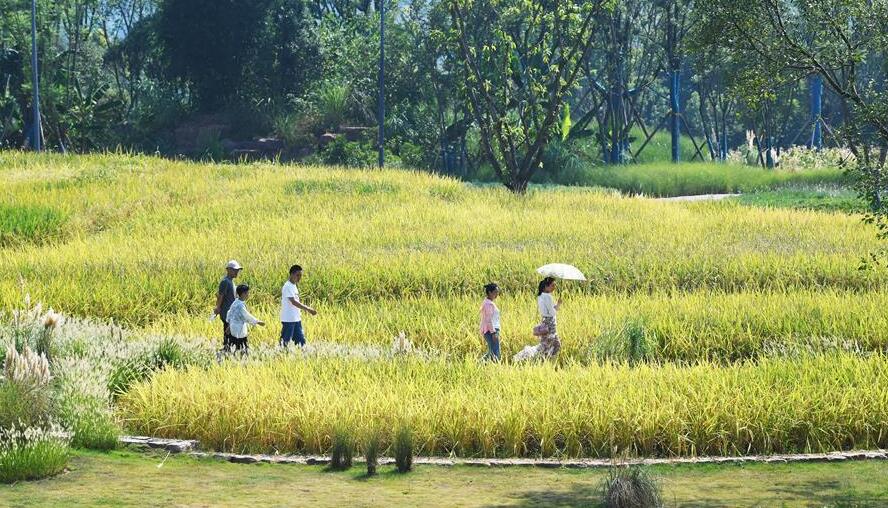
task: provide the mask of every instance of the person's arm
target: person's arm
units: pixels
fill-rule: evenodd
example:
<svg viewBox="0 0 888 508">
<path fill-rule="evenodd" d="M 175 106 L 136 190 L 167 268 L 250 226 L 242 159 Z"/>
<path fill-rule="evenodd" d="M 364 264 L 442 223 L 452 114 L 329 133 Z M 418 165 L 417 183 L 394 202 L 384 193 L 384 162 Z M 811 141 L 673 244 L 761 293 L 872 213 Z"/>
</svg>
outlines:
<svg viewBox="0 0 888 508">
<path fill-rule="evenodd" d="M 312 315 L 316 315 L 317 311 L 310 307 L 303 304 L 291 296 L 287 298 L 291 304 L 298 308 L 307 312 Z"/>
<path fill-rule="evenodd" d="M 244 320 L 245 321 L 252 325 L 257 325 L 264 326 L 265 323 L 254 316 L 247 310 L 245 306 L 244 306 L 242 311 Z"/>
<path fill-rule="evenodd" d="M 214 310 L 214 315 L 219 315 L 221 312 L 221 307 L 223 300 L 224 294 L 221 288 L 220 286 L 220 288 L 217 292 L 217 296 L 216 303 Z"/>
</svg>

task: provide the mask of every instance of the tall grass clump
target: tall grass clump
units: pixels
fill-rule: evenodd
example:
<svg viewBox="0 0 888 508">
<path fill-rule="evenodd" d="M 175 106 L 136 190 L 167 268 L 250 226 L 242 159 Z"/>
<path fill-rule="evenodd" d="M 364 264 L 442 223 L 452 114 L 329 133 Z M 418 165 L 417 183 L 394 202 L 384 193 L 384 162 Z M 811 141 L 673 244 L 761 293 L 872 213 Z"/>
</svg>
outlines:
<svg viewBox="0 0 888 508">
<path fill-rule="evenodd" d="M 0 385 L 0 483 L 9 483 L 21 480 L 33 480 L 53 475 L 64 469 L 68 459 L 68 436 L 52 424 L 53 412 L 51 386 L 52 377 L 49 370 L 49 363 L 44 355 L 33 352 L 27 344 L 20 353 L 11 342 L 7 345 Z"/>
<path fill-rule="evenodd" d="M 17 246 L 30 243 L 38 244 L 47 242 L 62 235 L 66 219 L 65 214 L 51 207 L 39 205 L 6 205 L 0 204 L 0 248 L 4 247 Z"/>
<path fill-rule="evenodd" d="M 371 432 L 367 437 L 364 444 L 364 455 L 365 457 L 367 476 L 373 476 L 377 474 L 379 460 L 380 440 L 379 434 L 375 432 Z"/>
<path fill-rule="evenodd" d="M 52 378 L 49 371 L 49 364 L 44 355 L 37 355 L 27 345 L 20 354 L 15 347 L 7 347 L 2 377 L 0 377 L 0 428 L 8 429 L 18 425 L 28 427 L 44 426 L 50 422 L 52 411 L 50 385 Z"/>
<path fill-rule="evenodd" d="M 659 487 L 656 481 L 644 468 L 637 466 L 630 467 L 615 467 L 611 469 L 601 485 L 602 505 L 607 508 L 658 508 L 663 506 Z"/>
<path fill-rule="evenodd" d="M 411 471 L 413 467 L 414 445 L 412 429 L 407 424 L 401 424 L 396 430 L 392 445 L 393 453 L 395 459 L 396 469 L 399 473 L 406 473 Z"/>
<path fill-rule="evenodd" d="M 343 426 L 337 426 L 334 430 L 332 438 L 331 458 L 330 467 L 333 470 L 345 470 L 351 468 L 353 463 L 354 449 L 354 439 L 351 433 Z"/>
<path fill-rule="evenodd" d="M 15 311 L 10 319 L 0 318 L 0 344 L 7 344 L 4 374 L 0 381 L 0 427 L 7 428 L 16 425 L 44 428 L 53 421 L 70 434 L 69 442 L 73 447 L 103 450 L 113 449 L 117 446 L 121 428 L 114 414 L 113 395 L 132 383 L 146 379 L 151 373 L 169 366 L 182 367 L 195 363 L 206 364 L 212 353 L 190 341 L 165 338 L 125 337 L 123 331 L 113 326 L 79 319 L 65 319 L 52 311 L 44 312 L 41 306 L 29 307 L 26 301 L 26 307 Z M 34 346 L 52 353 L 51 358 L 34 352 Z"/>
<path fill-rule="evenodd" d="M 0 428 L 0 483 L 9 483 L 41 479 L 63 472 L 68 462 L 69 456 L 68 437 L 57 429 L 45 430 L 39 427 L 19 428 L 11 428 Z"/>
<path fill-rule="evenodd" d="M 621 362 L 625 361 L 633 365 L 653 359 L 656 345 L 656 337 L 652 337 L 650 332 L 646 330 L 644 323 L 637 318 L 628 320 L 617 329 L 607 330 L 596 339 L 592 346 L 594 357 L 600 360 Z"/>
</svg>

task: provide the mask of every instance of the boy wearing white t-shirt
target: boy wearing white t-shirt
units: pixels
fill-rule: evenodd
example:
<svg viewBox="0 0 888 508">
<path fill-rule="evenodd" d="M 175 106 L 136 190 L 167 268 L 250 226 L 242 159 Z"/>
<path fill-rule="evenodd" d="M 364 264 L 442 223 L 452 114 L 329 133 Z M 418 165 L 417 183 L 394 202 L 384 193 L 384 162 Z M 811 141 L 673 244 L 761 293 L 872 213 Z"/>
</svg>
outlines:
<svg viewBox="0 0 888 508">
<path fill-rule="evenodd" d="M 312 315 L 317 315 L 316 310 L 301 303 L 297 284 L 301 281 L 302 275 L 302 268 L 298 265 L 293 265 L 289 271 L 289 278 L 282 287 L 281 306 L 281 312 L 280 314 L 282 326 L 280 345 L 286 348 L 291 340 L 301 347 L 306 343 L 301 321 L 301 312 L 304 311 Z"/>
</svg>

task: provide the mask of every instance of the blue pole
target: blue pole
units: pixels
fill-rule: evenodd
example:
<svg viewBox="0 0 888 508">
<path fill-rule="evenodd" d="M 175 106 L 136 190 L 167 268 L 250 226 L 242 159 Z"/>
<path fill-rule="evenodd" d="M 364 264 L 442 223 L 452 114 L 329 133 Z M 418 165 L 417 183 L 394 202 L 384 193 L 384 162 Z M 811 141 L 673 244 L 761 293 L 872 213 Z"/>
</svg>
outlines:
<svg viewBox="0 0 888 508">
<path fill-rule="evenodd" d="M 727 160 L 728 148 L 727 129 L 723 127 L 721 139 L 720 156 L 720 160 L 723 162 Z"/>
<path fill-rule="evenodd" d="M 823 78 L 818 74 L 813 77 L 810 84 L 811 88 L 811 110 L 813 129 L 810 147 L 820 151 L 822 148 L 822 106 L 823 84 Z"/>
<path fill-rule="evenodd" d="M 773 139 L 769 132 L 766 138 L 766 165 L 768 169 L 774 169 L 775 163 L 773 156 Z"/>
<path fill-rule="evenodd" d="M 37 152 L 41 151 L 41 123 L 39 105 L 39 73 L 38 68 L 37 45 L 36 10 L 36 0 L 32 0 L 31 19 L 31 23 L 32 53 L 31 57 L 33 96 L 32 94 L 33 126 L 32 140 L 34 148 Z"/>
<path fill-rule="evenodd" d="M 671 85 L 670 89 L 671 105 L 671 127 L 672 161 L 676 163 L 680 161 L 680 126 L 679 122 L 680 108 L 680 72 L 678 68 L 671 70 Z"/>
<path fill-rule="evenodd" d="M 384 4 L 385 0 L 380 0 L 380 7 L 379 11 L 380 17 L 380 40 L 379 63 L 378 104 L 378 148 L 379 152 L 378 159 L 378 164 L 380 168 L 384 167 L 385 150 L 384 147 L 385 138 L 384 127 L 385 114 L 384 93 L 384 27 L 385 9 Z"/>
</svg>

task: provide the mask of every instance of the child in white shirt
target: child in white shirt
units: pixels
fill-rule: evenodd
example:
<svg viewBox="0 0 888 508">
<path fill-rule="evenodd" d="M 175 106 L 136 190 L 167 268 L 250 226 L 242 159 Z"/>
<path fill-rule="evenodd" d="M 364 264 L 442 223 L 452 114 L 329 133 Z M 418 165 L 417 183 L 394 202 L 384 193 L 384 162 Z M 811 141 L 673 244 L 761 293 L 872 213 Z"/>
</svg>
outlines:
<svg viewBox="0 0 888 508">
<path fill-rule="evenodd" d="M 265 323 L 255 317 L 247 310 L 245 301 L 249 298 L 249 286 L 245 284 L 240 284 L 236 289 L 237 298 L 232 304 L 227 315 L 227 320 L 232 338 L 232 348 L 236 351 L 245 353 L 248 349 L 248 326 L 253 325 L 265 326 Z"/>
</svg>

